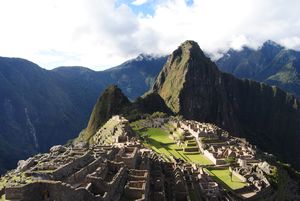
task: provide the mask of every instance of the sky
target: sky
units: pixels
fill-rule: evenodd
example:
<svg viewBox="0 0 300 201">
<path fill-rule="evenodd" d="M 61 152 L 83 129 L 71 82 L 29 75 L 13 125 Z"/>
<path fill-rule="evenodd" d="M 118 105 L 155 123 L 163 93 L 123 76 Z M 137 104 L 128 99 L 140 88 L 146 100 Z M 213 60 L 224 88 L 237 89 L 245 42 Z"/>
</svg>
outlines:
<svg viewBox="0 0 300 201">
<path fill-rule="evenodd" d="M 239 49 L 245 45 L 257 48 L 265 41 L 270 39 L 288 48 L 300 50 L 300 0 L 294 0 L 41 0 L 0 0 L 0 56 L 17 57 L 28 59 L 47 69 L 52 69 L 59 66 L 83 66 L 98 70 L 102 70 L 119 64 L 142 53 L 160 55 L 169 54 L 186 40 L 195 40 L 204 51 L 215 57 L 219 56 L 230 48 Z"/>
</svg>

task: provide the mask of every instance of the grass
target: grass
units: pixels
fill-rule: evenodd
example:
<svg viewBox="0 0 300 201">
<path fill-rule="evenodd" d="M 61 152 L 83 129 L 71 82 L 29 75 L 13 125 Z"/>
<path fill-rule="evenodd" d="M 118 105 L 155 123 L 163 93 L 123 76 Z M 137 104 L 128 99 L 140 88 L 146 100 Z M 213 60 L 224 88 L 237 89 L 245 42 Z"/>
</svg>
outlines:
<svg viewBox="0 0 300 201">
<path fill-rule="evenodd" d="M 168 133 L 162 129 L 158 128 L 150 128 L 145 132 L 143 133 L 147 133 L 149 136 L 149 138 L 153 139 L 161 143 L 167 144 L 170 143 L 174 143 L 172 139 L 170 138 L 169 137 Z"/>
<path fill-rule="evenodd" d="M 204 165 L 212 165 L 213 163 L 203 155 L 199 153 L 197 154 L 185 154 L 185 156 L 189 158 L 190 161 L 196 163 Z"/>
<path fill-rule="evenodd" d="M 248 184 L 244 182 L 243 182 L 238 178 L 236 176 L 232 175 L 232 181 L 228 169 L 216 170 L 210 170 L 206 169 L 208 172 L 212 177 L 213 178 L 221 183 L 227 188 L 231 189 L 232 190 L 236 190 L 242 188 Z"/>
<path fill-rule="evenodd" d="M 188 162 L 196 163 L 204 165 L 209 165 L 213 163 L 204 156 L 198 152 L 185 152 L 183 151 L 183 147 L 178 146 L 170 136 L 169 132 L 168 130 L 164 130 L 160 128 L 151 128 L 143 129 L 138 125 L 144 120 L 141 120 L 136 122 L 131 123 L 132 128 L 139 133 L 140 136 L 148 136 L 148 141 L 144 143 L 146 147 L 150 148 L 159 154 L 161 154 L 163 158 L 167 161 L 171 161 L 171 157 L 178 158 L 176 159 L 181 159 Z M 194 146 L 195 146 L 196 142 L 197 141 L 189 141 L 189 147 Z M 166 126 L 167 129 L 170 128 Z"/>
</svg>

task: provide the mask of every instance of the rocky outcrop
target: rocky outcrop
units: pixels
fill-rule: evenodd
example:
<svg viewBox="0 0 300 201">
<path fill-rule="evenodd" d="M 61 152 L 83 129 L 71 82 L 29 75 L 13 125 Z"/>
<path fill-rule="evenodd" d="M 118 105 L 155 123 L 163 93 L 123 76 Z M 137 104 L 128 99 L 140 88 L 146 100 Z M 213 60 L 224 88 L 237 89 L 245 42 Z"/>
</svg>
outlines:
<svg viewBox="0 0 300 201">
<path fill-rule="evenodd" d="M 300 168 L 300 153 L 298 148 L 300 145 L 300 118 L 299 103 L 296 98 L 275 87 L 272 87 L 265 84 L 249 80 L 240 80 L 231 75 L 220 72 L 215 64 L 207 57 L 204 54 L 196 42 L 190 41 L 186 41 L 176 50 L 169 57 L 167 62 L 158 76 L 151 91 L 157 93 L 163 98 L 167 105 L 175 113 L 180 114 L 189 119 L 214 123 L 235 134 L 236 136 L 245 137 L 264 150 L 272 153 L 278 156 L 281 160 L 290 162 Z"/>
</svg>

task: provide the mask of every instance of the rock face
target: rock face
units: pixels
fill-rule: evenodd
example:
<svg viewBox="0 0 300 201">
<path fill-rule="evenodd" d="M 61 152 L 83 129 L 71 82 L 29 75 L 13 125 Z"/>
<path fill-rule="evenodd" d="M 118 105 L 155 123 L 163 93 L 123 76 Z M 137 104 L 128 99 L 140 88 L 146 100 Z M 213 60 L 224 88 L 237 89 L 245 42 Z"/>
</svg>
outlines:
<svg viewBox="0 0 300 201">
<path fill-rule="evenodd" d="M 240 80 L 228 74 L 220 72 L 215 64 L 208 58 L 204 54 L 196 42 L 190 41 L 186 41 L 176 50 L 169 57 L 167 62 L 158 76 L 151 91 L 159 94 L 174 113 L 180 114 L 189 119 L 214 123 L 235 134 L 236 136 L 245 137 L 262 149 L 277 155 L 281 160 L 289 162 L 300 168 L 300 152 L 298 148 L 300 145 L 300 112 L 298 108 L 299 102 L 292 96 L 275 87 L 249 80 Z"/>
</svg>

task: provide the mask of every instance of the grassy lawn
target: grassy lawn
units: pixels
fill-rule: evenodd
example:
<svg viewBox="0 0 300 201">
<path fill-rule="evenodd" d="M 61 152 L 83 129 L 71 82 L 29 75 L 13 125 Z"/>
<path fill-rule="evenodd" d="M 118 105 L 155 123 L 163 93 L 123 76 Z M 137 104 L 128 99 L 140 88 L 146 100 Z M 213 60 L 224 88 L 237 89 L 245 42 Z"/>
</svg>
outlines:
<svg viewBox="0 0 300 201">
<path fill-rule="evenodd" d="M 142 132 L 149 135 L 149 139 L 150 138 L 157 141 L 161 143 L 167 144 L 170 143 L 174 143 L 172 139 L 170 137 L 169 139 L 169 134 L 165 131 L 159 128 L 151 128 L 147 129 L 148 130 L 144 132 Z"/>
<path fill-rule="evenodd" d="M 197 154 L 185 154 L 186 158 L 187 156 L 191 162 L 198 163 L 202 165 L 212 165 L 213 163 L 203 155 L 199 153 Z"/>
<path fill-rule="evenodd" d="M 132 128 L 136 131 L 142 136 L 147 135 L 148 137 L 148 142 L 143 144 L 149 148 L 162 155 L 162 157 L 168 161 L 170 161 L 171 156 L 181 159 L 185 161 L 197 163 L 204 165 L 209 165 L 213 163 L 204 156 L 198 152 L 184 152 L 182 147 L 179 146 L 170 138 L 169 131 L 164 130 L 160 128 L 156 128 L 140 129 L 142 128 L 138 125 L 142 121 L 138 121 L 136 122 L 131 123 Z M 197 147 L 196 141 L 192 140 L 194 141 L 189 141 L 188 146 L 191 147 L 196 145 Z"/>
<path fill-rule="evenodd" d="M 169 134 L 165 131 L 159 128 L 150 128 L 145 131 L 141 132 L 143 134 L 147 134 L 148 136 L 148 143 L 147 143 L 152 149 L 158 153 L 165 155 L 162 157 L 167 158 L 168 158 L 168 161 L 170 161 L 170 156 L 178 157 L 178 154 L 175 148 L 180 148 L 175 144 L 174 144 L 173 140 L 169 138 Z"/>
<path fill-rule="evenodd" d="M 208 170 L 209 174 L 216 180 L 219 181 L 226 187 L 233 190 L 239 189 L 244 187 L 248 183 L 243 182 L 238 178 L 234 176 L 232 176 L 232 181 L 229 174 L 229 170 L 227 169 L 223 169 L 225 170 Z"/>
</svg>

